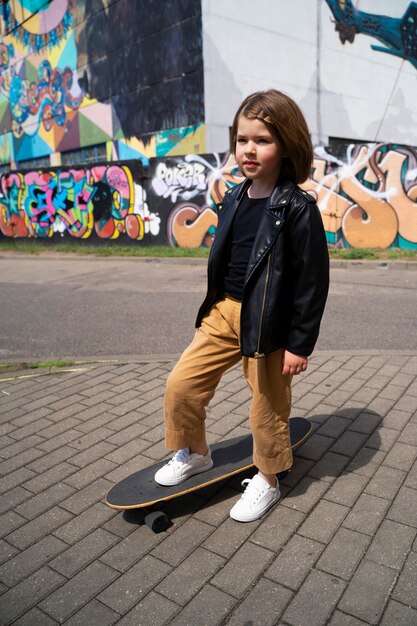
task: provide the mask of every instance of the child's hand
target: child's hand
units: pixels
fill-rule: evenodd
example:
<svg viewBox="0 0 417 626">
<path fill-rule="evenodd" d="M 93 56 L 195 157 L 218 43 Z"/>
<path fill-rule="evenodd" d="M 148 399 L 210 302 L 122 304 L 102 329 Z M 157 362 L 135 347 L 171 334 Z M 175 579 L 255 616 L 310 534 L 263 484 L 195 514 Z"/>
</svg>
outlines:
<svg viewBox="0 0 417 626">
<path fill-rule="evenodd" d="M 295 375 L 299 374 L 307 369 L 308 363 L 308 359 L 307 357 L 294 354 L 284 349 L 282 361 L 282 375 Z"/>
</svg>

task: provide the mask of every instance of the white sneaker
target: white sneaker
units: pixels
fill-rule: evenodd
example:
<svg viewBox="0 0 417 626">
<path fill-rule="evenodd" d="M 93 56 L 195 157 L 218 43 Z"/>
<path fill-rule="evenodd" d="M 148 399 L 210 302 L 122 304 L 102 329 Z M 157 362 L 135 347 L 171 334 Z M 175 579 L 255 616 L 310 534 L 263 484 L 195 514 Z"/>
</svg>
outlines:
<svg viewBox="0 0 417 626">
<path fill-rule="evenodd" d="M 164 486 L 174 486 L 184 481 L 193 475 L 207 471 L 213 467 L 213 463 L 211 456 L 210 447 L 205 456 L 195 453 L 190 453 L 189 449 L 185 448 L 178 451 L 170 461 L 160 469 L 156 473 L 154 478 L 157 483 Z"/>
<path fill-rule="evenodd" d="M 247 486 L 239 501 L 233 507 L 230 512 L 230 517 L 237 521 L 244 522 L 249 522 L 258 519 L 272 507 L 280 498 L 280 492 L 277 479 L 277 484 L 275 488 L 271 487 L 267 481 L 258 473 L 251 479 L 246 479 L 242 481 L 242 486 Z"/>
</svg>

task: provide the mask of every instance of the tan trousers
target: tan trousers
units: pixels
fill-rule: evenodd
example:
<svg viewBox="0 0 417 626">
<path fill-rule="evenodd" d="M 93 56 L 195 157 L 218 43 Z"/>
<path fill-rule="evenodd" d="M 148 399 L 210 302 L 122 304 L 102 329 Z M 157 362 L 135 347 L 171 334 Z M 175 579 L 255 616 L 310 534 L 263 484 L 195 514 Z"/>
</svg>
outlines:
<svg viewBox="0 0 417 626">
<path fill-rule="evenodd" d="M 192 446 L 204 438 L 206 409 L 224 372 L 242 359 L 244 376 L 252 392 L 250 420 L 254 443 L 253 456 L 254 464 L 263 472 L 269 474 L 281 472 L 292 466 L 292 456 L 288 423 L 291 405 L 291 376 L 282 376 L 282 349 L 263 358 L 256 359 L 241 356 L 239 344 L 241 303 L 228 296 L 214 305 L 209 314 L 205 317 L 192 342 L 184 352 L 168 378 L 164 402 L 166 447 L 175 450 Z"/>
</svg>

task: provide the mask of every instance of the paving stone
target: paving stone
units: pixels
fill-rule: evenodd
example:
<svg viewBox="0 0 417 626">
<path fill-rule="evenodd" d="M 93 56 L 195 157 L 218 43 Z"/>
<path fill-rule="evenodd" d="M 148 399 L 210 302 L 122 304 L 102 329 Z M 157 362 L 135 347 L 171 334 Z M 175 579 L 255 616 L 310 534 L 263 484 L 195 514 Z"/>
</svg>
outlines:
<svg viewBox="0 0 417 626">
<path fill-rule="evenodd" d="M 33 472 L 29 472 L 28 480 L 24 484 L 24 488 L 29 490 L 35 493 L 39 493 L 47 489 L 52 483 L 56 483 L 71 476 L 76 471 L 76 467 L 66 462 L 64 462 L 42 473 L 37 475 Z"/>
<path fill-rule="evenodd" d="M 389 428 L 401 431 L 408 422 L 410 418 L 410 414 L 408 412 L 395 410 L 390 410 L 383 420 L 383 427 Z"/>
<path fill-rule="evenodd" d="M 417 489 L 417 461 L 416 461 L 409 472 L 406 479 L 404 483 L 404 486 L 412 488 Z"/>
<path fill-rule="evenodd" d="M 379 427 L 373 434 L 369 439 L 366 444 L 368 448 L 375 448 L 375 449 L 387 452 L 391 449 L 398 437 L 398 431 L 389 428 Z"/>
<path fill-rule="evenodd" d="M 409 445 L 417 446 L 417 423 L 410 423 L 406 425 L 398 439 L 399 442 L 405 443 Z"/>
<path fill-rule="evenodd" d="M 379 564 L 364 560 L 359 566 L 338 606 L 342 610 L 359 618 L 371 624 L 378 624 L 385 607 L 389 594 L 397 575 L 396 571 Z"/>
<path fill-rule="evenodd" d="M 314 465 L 314 461 L 309 460 L 300 458 L 296 452 L 294 456 L 294 464 L 289 472 L 285 478 L 280 480 L 280 484 L 289 487 L 293 487 L 300 482 L 301 479 L 306 476 L 311 469 Z M 322 478 L 324 481 L 326 477 L 325 474 L 327 470 L 323 468 L 322 474 Z"/>
<path fill-rule="evenodd" d="M 70 477 L 65 479 L 65 483 L 77 489 L 81 489 L 89 485 L 94 480 L 103 476 L 117 467 L 117 465 L 106 459 L 100 459 L 80 470 L 73 465 L 74 472 Z M 105 477 L 110 480 L 108 476 Z"/>
<path fill-rule="evenodd" d="M 313 506 L 317 503 L 329 487 L 329 485 L 323 481 L 318 481 L 308 477 L 306 477 L 300 481 L 297 485 L 287 496 L 282 502 L 283 505 L 306 513 L 310 511 Z"/>
<path fill-rule="evenodd" d="M 81 513 L 92 505 L 104 498 L 106 494 L 113 485 L 110 481 L 105 480 L 104 478 L 100 478 L 83 489 L 77 491 L 68 498 L 62 501 L 60 505 L 64 509 L 68 510 L 72 513 L 77 514 Z"/>
<path fill-rule="evenodd" d="M 324 500 L 317 504 L 315 508 L 310 514 L 298 530 L 299 534 L 323 543 L 328 543 L 345 517 L 349 512 L 350 508 Z"/>
<path fill-rule="evenodd" d="M 380 466 L 364 490 L 368 493 L 388 499 L 393 499 L 404 481 L 406 473 L 396 469 L 384 466 Z"/>
<path fill-rule="evenodd" d="M 0 540 L 0 565 L 7 561 L 8 561 L 19 552 L 18 550 L 3 540 Z M 1 570 L 0 568 L 0 572 L 1 574 Z"/>
<path fill-rule="evenodd" d="M 345 418 L 333 415 L 321 426 L 317 432 L 318 435 L 323 435 L 328 437 L 337 438 L 351 425 L 351 421 Z"/>
<path fill-rule="evenodd" d="M 396 625 L 401 626 L 415 626 L 417 623 L 417 610 L 399 603 L 393 600 L 391 600 L 388 605 L 384 614 L 381 623 L 380 621 L 381 626 L 392 626 Z"/>
<path fill-rule="evenodd" d="M 390 501 L 367 494 L 362 494 L 357 501 L 349 514 L 343 522 L 343 526 L 350 529 L 367 534 L 372 535 L 376 530 L 380 524 L 390 504 Z"/>
<path fill-rule="evenodd" d="M 99 428 L 95 428 L 94 430 L 83 435 L 79 432 L 77 438 L 72 441 L 69 445 L 77 450 L 81 451 L 89 449 L 94 445 L 103 441 L 114 434 L 111 430 L 104 427 Z"/>
<path fill-rule="evenodd" d="M 298 626 L 323 626 L 337 604 L 345 588 L 346 582 L 320 571 L 313 570 L 309 575 L 289 605 L 282 618 L 283 623 L 295 624 Z"/>
<path fill-rule="evenodd" d="M 327 452 L 309 471 L 309 476 L 331 483 L 338 476 L 339 476 L 350 460 L 345 456 L 331 452 Z"/>
<path fill-rule="evenodd" d="M 96 598 L 102 602 L 113 610 L 123 615 L 139 601 L 163 579 L 169 572 L 171 568 L 166 564 L 150 555 L 147 555 L 111 584 L 101 593 Z"/>
<path fill-rule="evenodd" d="M 44 442 L 43 438 L 36 435 L 31 435 L 33 436 L 27 437 L 21 441 L 13 443 L 13 444 L 6 447 L 1 450 L 1 455 L 3 459 L 11 459 L 14 457 L 18 456 L 30 448 L 34 448 L 38 446 Z"/>
<path fill-rule="evenodd" d="M 9 587 L 13 586 L 33 572 L 39 569 L 55 556 L 67 548 L 65 543 L 51 536 L 46 536 L 35 544 L 15 556 L 0 568 L 0 580 Z"/>
<path fill-rule="evenodd" d="M 119 574 L 105 565 L 97 561 L 92 563 L 86 568 L 73 577 L 58 589 L 49 595 L 47 599 L 42 601 L 38 606 L 49 615 L 60 622 L 64 621 L 82 607 L 100 591 L 114 581 Z"/>
<path fill-rule="evenodd" d="M 417 530 L 405 525 L 386 519 L 382 523 L 378 530 L 366 555 L 366 558 L 394 569 L 401 569 L 416 536 Z"/>
<path fill-rule="evenodd" d="M 113 483 L 117 483 L 131 474 L 150 465 L 150 460 L 143 455 L 139 455 L 141 456 L 136 456 L 119 466 L 105 459 L 103 461 L 112 465 L 108 473 L 105 474 L 105 478 Z M 85 479 L 88 477 L 88 471 L 86 471 Z M 85 468 L 86 470 L 89 468 Z"/>
<path fill-rule="evenodd" d="M 69 548 L 66 543 L 60 554 L 49 563 L 50 567 L 57 571 L 68 578 L 72 578 L 77 573 L 93 561 L 97 559 L 104 553 L 114 546 L 120 539 L 114 535 L 100 528 L 91 533 Z"/>
<path fill-rule="evenodd" d="M 349 472 L 353 472 L 361 474 L 361 475 L 371 477 L 385 458 L 385 453 L 371 448 L 363 447 L 356 455 L 346 469 Z"/>
<path fill-rule="evenodd" d="M 56 626 L 58 623 L 37 608 L 33 608 L 24 615 L 18 620 L 13 622 L 13 626 Z"/>
<path fill-rule="evenodd" d="M 347 456 L 352 457 L 361 449 L 368 438 L 368 435 L 363 433 L 356 432 L 350 431 L 345 431 L 332 447 L 331 450 L 332 452 L 341 454 Z"/>
<path fill-rule="evenodd" d="M 152 555 L 168 563 L 173 566 L 176 566 L 198 546 L 213 532 L 213 527 L 200 521 L 191 519 L 178 527 L 169 537 L 164 540 L 152 551 Z"/>
<path fill-rule="evenodd" d="M 118 626 L 137 626 L 141 624 L 148 626 L 162 626 L 171 623 L 173 616 L 179 609 L 178 605 L 159 594 L 152 591 L 139 602 L 123 617 L 117 622 Z M 81 624 L 79 626 L 85 626 Z"/>
<path fill-rule="evenodd" d="M 115 512 L 107 506 L 102 503 L 97 503 L 82 513 L 75 517 L 66 512 L 68 516 L 72 518 L 70 521 L 63 525 L 54 532 L 55 536 L 72 545 L 103 524 L 109 519 L 115 515 Z"/>
<path fill-rule="evenodd" d="M 365 411 L 358 416 L 353 422 L 350 427 L 350 430 L 370 435 L 378 427 L 382 420 L 381 415 L 371 412 Z"/>
<path fill-rule="evenodd" d="M 227 622 L 228 626 L 242 626 L 242 624 L 262 624 L 262 626 L 273 626 L 277 623 L 281 614 L 293 595 L 291 591 L 266 579 L 261 579 L 233 614 Z"/>
<path fill-rule="evenodd" d="M 27 520 L 13 511 L 11 510 L 6 513 L 0 517 L 0 537 L 4 537 L 18 528 L 27 523 Z"/>
<path fill-rule="evenodd" d="M 115 546 L 107 551 L 101 558 L 104 563 L 121 572 L 125 572 L 136 563 L 152 549 L 157 544 L 164 540 L 164 536 L 160 534 L 156 534 L 151 531 L 145 526 L 141 526 L 137 528 Z M 109 525 L 116 520 L 120 520 L 122 516 L 117 516 L 110 522 L 106 524 L 106 529 L 113 530 Z M 124 526 L 129 529 L 129 525 L 124 522 Z"/>
<path fill-rule="evenodd" d="M 29 465 L 29 469 L 38 473 L 41 473 L 46 471 L 53 467 L 54 467 L 67 460 L 74 455 L 75 450 L 67 446 L 65 446 L 48 454 L 39 450 L 37 450 L 37 454 L 35 457 L 36 460 L 28 461 Z"/>
<path fill-rule="evenodd" d="M 238 524 L 227 515 L 225 521 L 218 526 L 202 544 L 203 547 L 217 554 L 226 558 L 230 558 L 248 538 L 259 524 L 259 521 L 250 523 Z M 227 508 L 230 509 L 230 503 Z"/>
<path fill-rule="evenodd" d="M 121 430 L 115 434 L 111 433 L 107 437 L 108 443 L 114 444 L 118 446 L 123 445 L 131 441 L 140 437 L 149 430 L 149 427 L 139 422 Z M 109 430 L 109 428 L 106 429 Z"/>
<path fill-rule="evenodd" d="M 417 528 L 417 491 L 406 487 L 401 487 L 387 515 L 389 519 Z"/>
<path fill-rule="evenodd" d="M 230 502 L 230 498 L 235 495 L 235 492 L 226 487 L 218 489 L 217 495 L 211 496 L 201 509 L 195 513 L 194 518 L 199 519 L 204 522 L 219 527 L 229 516 L 231 506 Z M 198 494 L 203 495 L 201 490 Z"/>
<path fill-rule="evenodd" d="M 303 513 L 296 510 L 279 505 L 273 509 L 271 514 L 261 523 L 251 537 L 251 541 L 274 552 L 278 552 L 287 541 L 296 531 L 305 517 Z M 249 526 L 249 524 L 241 524 L 237 526 Z M 236 524 L 233 526 L 236 528 Z"/>
<path fill-rule="evenodd" d="M 352 576 L 358 564 L 362 558 L 371 540 L 369 536 L 356 532 L 341 527 L 334 536 L 316 565 L 316 567 L 345 580 L 349 580 Z"/>
<path fill-rule="evenodd" d="M 395 404 L 394 409 L 399 410 L 409 411 L 412 413 L 417 410 L 417 397 L 406 394 L 404 394 L 400 400 Z"/>
<path fill-rule="evenodd" d="M 13 418 L 13 422 L 14 426 L 21 428 L 46 416 L 52 420 L 53 418 L 53 412 L 49 408 L 43 407 L 36 410 L 25 410 L 22 416 Z M 8 415 L 9 420 L 12 418 Z"/>
<path fill-rule="evenodd" d="M 58 507 L 54 507 L 38 517 L 15 530 L 7 535 L 7 541 L 18 548 L 24 550 L 50 533 L 72 518 L 71 514 Z"/>
<path fill-rule="evenodd" d="M 106 459 L 118 465 L 122 465 L 133 458 L 138 457 L 145 450 L 147 450 L 147 455 L 150 447 L 149 442 L 138 439 L 130 442 L 119 447 L 112 445 L 112 450 L 106 453 L 105 452 Z"/>
<path fill-rule="evenodd" d="M 302 446 L 299 451 L 299 454 L 304 458 L 316 461 L 322 457 L 325 453 L 334 443 L 334 439 L 330 437 L 313 434 Z"/>
<path fill-rule="evenodd" d="M 65 579 L 57 573 L 44 566 L 39 570 L 2 595 L 1 598 L 2 609 L 0 619 L 2 624 L 9 624 L 25 613 L 34 606 L 41 600 L 52 592 L 63 583 Z"/>
<path fill-rule="evenodd" d="M 115 451 L 116 446 L 109 444 L 106 442 L 100 442 L 88 449 L 75 455 L 71 458 L 71 462 L 81 468 L 91 464 L 103 457 L 107 457 L 111 461 L 113 460 L 110 457 L 111 453 Z"/>
<path fill-rule="evenodd" d="M 203 586 L 224 564 L 225 560 L 217 555 L 202 548 L 198 548 L 190 555 L 170 574 L 155 588 L 156 591 L 182 606 L 192 599 L 194 596 Z"/>
<path fill-rule="evenodd" d="M 338 610 L 333 613 L 333 615 L 331 620 L 328 626 L 362 626 L 366 623 L 361 620 L 359 620 L 352 616 Z M 392 624 L 389 626 L 393 626 Z"/>
<path fill-rule="evenodd" d="M 225 617 L 234 605 L 236 600 L 222 591 L 207 584 L 171 622 L 169 626 L 189 626 L 195 622 L 195 616 L 198 616 L 198 621 L 205 626 L 217 626 L 222 623 Z"/>
<path fill-rule="evenodd" d="M 294 590 L 297 590 L 313 567 L 320 555 L 323 549 L 323 544 L 296 534 L 291 537 L 291 538 L 267 570 L 265 576 Z"/>
<path fill-rule="evenodd" d="M 212 578 L 211 583 L 224 591 L 237 598 L 242 597 L 245 592 L 273 558 L 272 552 L 250 542 L 247 542 L 239 549 L 227 563 L 221 571 Z"/>
<path fill-rule="evenodd" d="M 48 434 L 43 433 L 41 434 L 41 431 L 52 424 L 54 423 L 46 418 L 41 418 L 21 428 L 14 430 L 13 435 L 13 439 L 20 441 L 30 435 L 39 434 L 43 437 L 48 437 Z"/>
<path fill-rule="evenodd" d="M 29 519 L 33 519 L 37 517 L 59 503 L 66 498 L 73 494 L 75 490 L 71 487 L 62 483 L 58 483 L 41 493 L 32 497 L 16 508 L 17 513 Z"/>
<path fill-rule="evenodd" d="M 18 486 L 5 493 L 0 496 L 0 514 L 4 513 L 11 509 L 16 509 L 20 503 L 24 502 L 32 498 L 33 494 L 29 491 L 20 486 Z M 23 514 L 21 513 L 18 511 L 19 514 Z"/>
<path fill-rule="evenodd" d="M 110 626 L 116 623 L 120 623 L 119 620 L 120 616 L 110 609 L 94 599 L 89 602 L 85 606 L 69 619 L 65 621 L 65 626 L 84 626 L 88 625 L 91 626 L 95 625 L 100 626 Z"/>
<path fill-rule="evenodd" d="M 387 398 L 383 398 L 379 392 L 379 396 L 375 398 L 367 405 L 367 411 L 373 411 L 377 413 L 381 417 L 385 416 L 392 408 L 396 403 L 396 399 Z"/>
</svg>

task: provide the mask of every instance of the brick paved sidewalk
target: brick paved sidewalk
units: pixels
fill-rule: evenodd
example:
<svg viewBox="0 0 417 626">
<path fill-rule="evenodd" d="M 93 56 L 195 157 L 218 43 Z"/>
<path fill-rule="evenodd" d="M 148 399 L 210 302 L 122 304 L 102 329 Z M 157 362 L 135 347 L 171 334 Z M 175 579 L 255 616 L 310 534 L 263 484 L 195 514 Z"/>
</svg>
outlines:
<svg viewBox="0 0 417 626">
<path fill-rule="evenodd" d="M 54 372 L 31 370 L 0 374 L 0 623 L 36 626 L 67 625 L 229 625 L 355 626 L 365 624 L 417 626 L 417 354 L 321 353 L 311 358 L 309 370 L 294 384 L 294 415 L 309 416 L 317 431 L 297 453 L 293 470 L 281 484 L 285 499 L 261 521 L 242 525 L 228 518 L 229 509 L 239 497 L 241 477 L 169 503 L 164 507 L 174 523 L 166 533 L 154 534 L 141 521 L 141 512 L 120 513 L 108 508 L 102 500 L 107 490 L 122 477 L 165 456 L 161 409 L 165 379 L 173 364 L 171 360 L 132 359 L 122 362 L 84 364 Z M 247 416 L 249 396 L 238 366 L 225 375 L 209 411 L 208 426 L 210 442 L 248 432 Z"/>
</svg>

